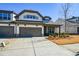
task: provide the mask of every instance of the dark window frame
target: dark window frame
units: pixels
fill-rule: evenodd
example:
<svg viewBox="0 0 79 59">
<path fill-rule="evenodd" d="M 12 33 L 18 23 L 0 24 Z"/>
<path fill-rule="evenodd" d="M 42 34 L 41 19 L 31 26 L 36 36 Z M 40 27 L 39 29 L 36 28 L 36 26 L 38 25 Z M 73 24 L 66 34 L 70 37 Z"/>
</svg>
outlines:
<svg viewBox="0 0 79 59">
<path fill-rule="evenodd" d="M 1 14 L 3 15 L 0 16 L 0 20 L 11 20 L 11 14 L 7 13 L 0 13 Z"/>
<path fill-rule="evenodd" d="M 38 17 L 34 15 L 24 15 L 23 18 L 26 19 L 38 19 Z"/>
</svg>

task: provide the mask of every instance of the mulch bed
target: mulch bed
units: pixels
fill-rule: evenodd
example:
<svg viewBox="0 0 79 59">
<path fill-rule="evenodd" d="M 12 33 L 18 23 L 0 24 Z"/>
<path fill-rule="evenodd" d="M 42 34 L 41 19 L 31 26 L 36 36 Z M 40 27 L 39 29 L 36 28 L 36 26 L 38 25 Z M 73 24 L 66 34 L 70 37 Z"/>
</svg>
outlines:
<svg viewBox="0 0 79 59">
<path fill-rule="evenodd" d="M 72 44 L 79 43 L 79 36 L 78 35 L 76 36 L 72 36 L 65 38 L 63 38 L 57 37 L 58 38 L 50 37 L 47 39 L 59 45 L 61 45 Z"/>
</svg>

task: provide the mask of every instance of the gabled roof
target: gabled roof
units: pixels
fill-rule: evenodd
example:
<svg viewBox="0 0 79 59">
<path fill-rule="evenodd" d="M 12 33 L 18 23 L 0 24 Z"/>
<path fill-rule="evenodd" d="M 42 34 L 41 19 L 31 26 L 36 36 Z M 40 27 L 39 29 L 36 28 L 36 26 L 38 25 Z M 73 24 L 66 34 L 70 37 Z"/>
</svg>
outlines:
<svg viewBox="0 0 79 59">
<path fill-rule="evenodd" d="M 74 17 L 73 15 L 73 17 L 66 20 L 67 21 L 73 23 L 79 23 L 79 17 Z"/>
<path fill-rule="evenodd" d="M 18 17 L 25 12 L 36 13 L 43 18 L 43 17 L 38 11 L 30 10 L 24 10 L 21 12 L 16 16 L 14 17 L 17 18 Z"/>
<path fill-rule="evenodd" d="M 74 19 L 79 18 L 79 17 L 76 17 L 74 16 L 66 20 L 68 21 Z"/>
</svg>

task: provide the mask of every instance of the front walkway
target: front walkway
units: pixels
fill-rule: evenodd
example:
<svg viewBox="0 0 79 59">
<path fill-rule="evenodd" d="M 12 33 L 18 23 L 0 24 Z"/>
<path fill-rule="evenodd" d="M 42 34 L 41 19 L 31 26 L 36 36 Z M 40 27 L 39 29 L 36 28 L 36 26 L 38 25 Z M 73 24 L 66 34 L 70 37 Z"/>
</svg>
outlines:
<svg viewBox="0 0 79 59">
<path fill-rule="evenodd" d="M 3 56 L 11 56 L 9 55 L 16 56 L 73 56 L 74 54 L 74 53 L 66 49 L 59 46 L 54 43 L 51 42 L 44 37 L 35 37 L 31 38 L 15 38 L 13 42 L 8 45 L 8 46 L 4 48 L 0 48 L 0 55 Z M 0 40 L 1 42 L 1 38 Z"/>
</svg>

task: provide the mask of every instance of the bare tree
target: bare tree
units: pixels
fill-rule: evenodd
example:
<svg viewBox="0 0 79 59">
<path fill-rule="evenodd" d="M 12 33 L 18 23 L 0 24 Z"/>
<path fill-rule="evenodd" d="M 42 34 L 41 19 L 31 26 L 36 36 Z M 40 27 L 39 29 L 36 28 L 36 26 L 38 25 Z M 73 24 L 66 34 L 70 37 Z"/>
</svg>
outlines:
<svg viewBox="0 0 79 59">
<path fill-rule="evenodd" d="M 67 24 L 66 23 L 67 18 L 68 19 L 70 8 L 70 4 L 69 3 L 65 3 L 62 5 L 62 9 L 65 22 L 65 30 L 64 28 L 65 32 L 66 33 L 67 33 L 66 28 Z"/>
</svg>

